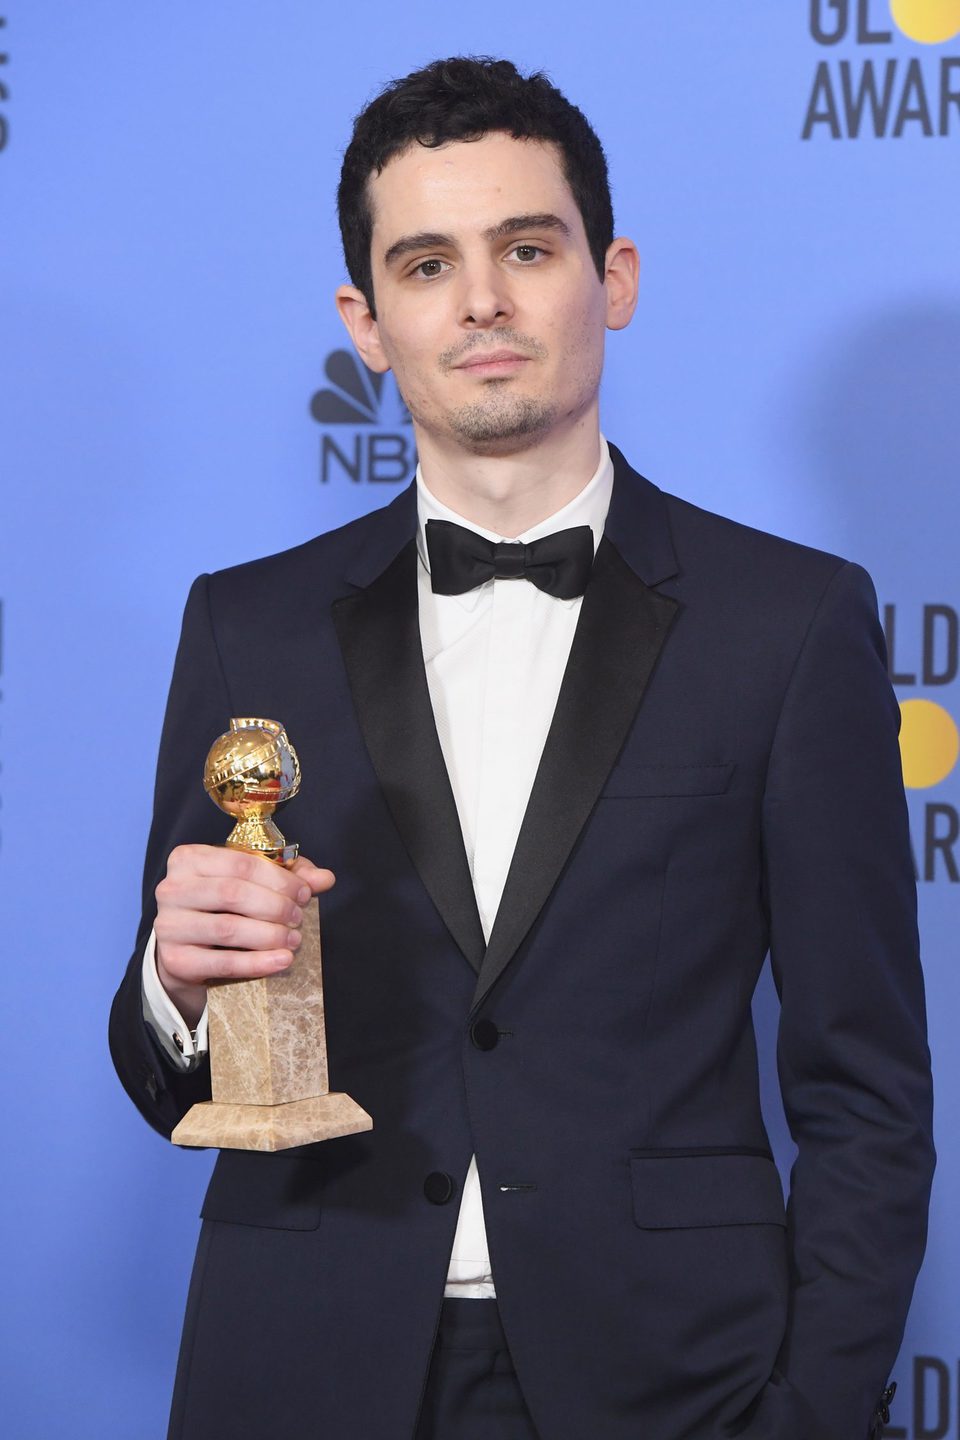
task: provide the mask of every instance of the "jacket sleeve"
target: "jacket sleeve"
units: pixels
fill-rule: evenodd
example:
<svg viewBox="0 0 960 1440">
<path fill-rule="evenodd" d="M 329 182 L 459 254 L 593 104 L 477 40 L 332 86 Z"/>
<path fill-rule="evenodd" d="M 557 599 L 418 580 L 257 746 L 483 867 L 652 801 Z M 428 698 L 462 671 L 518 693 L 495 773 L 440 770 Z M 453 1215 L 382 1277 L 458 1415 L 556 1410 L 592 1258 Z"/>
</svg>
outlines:
<svg viewBox="0 0 960 1440">
<path fill-rule="evenodd" d="M 201 576 L 194 584 L 188 597 L 161 738 L 155 789 L 153 818 L 145 860 L 141 919 L 132 958 L 112 1006 L 109 1031 L 111 1054 L 121 1082 L 147 1121 L 166 1137 L 194 1102 L 210 1099 L 209 1064 L 188 1073 L 173 1068 L 142 1014 L 141 962 L 156 913 L 154 890 L 165 873 L 170 850 L 183 843 L 223 844 L 227 834 L 226 821 L 204 792 L 202 781 L 204 761 L 212 741 L 227 729 L 233 709 L 211 623 L 207 576 Z"/>
<path fill-rule="evenodd" d="M 788 684 L 771 752 L 764 802 L 764 859 L 773 970 L 781 1001 L 777 1062 L 786 1116 L 798 1149 L 787 1208 L 792 1297 L 779 1367 L 782 1377 L 836 1440 L 860 1440 L 872 1433 L 883 1388 L 898 1350 L 926 1236 L 926 1216 L 933 1165 L 931 1079 L 916 920 L 916 891 L 898 744 L 899 710 L 887 677 L 885 649 L 871 580 L 861 568 L 847 563 L 835 573 L 817 608 Z"/>
</svg>

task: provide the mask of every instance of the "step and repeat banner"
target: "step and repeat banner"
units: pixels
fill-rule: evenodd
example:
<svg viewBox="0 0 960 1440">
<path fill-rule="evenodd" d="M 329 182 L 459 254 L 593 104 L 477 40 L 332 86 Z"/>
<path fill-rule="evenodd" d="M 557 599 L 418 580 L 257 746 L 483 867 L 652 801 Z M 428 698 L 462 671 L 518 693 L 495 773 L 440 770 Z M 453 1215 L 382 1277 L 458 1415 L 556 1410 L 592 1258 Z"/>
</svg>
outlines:
<svg viewBox="0 0 960 1440">
<path fill-rule="evenodd" d="M 543 68 L 591 118 L 608 149 L 618 228 L 637 239 L 645 265 L 636 321 L 610 340 L 603 398 L 604 431 L 659 485 L 738 519 L 856 559 L 874 574 L 899 698 L 939 1098 L 940 1159 L 928 1250 L 898 1367 L 892 1436 L 917 1440 L 960 1435 L 959 1166 L 949 1112 L 956 1093 L 960 887 L 960 577 L 958 573 L 960 394 L 960 7 L 956 0 L 644 0 L 597 15 L 567 0 L 537 0 L 471 17 L 438 7 L 203 0 L 0 0 L 0 878 L 4 1011 L 3 1361 L 4 1431 L 18 1440 L 157 1440 L 163 1433 L 208 1155 L 178 1153 L 146 1128 L 121 1091 L 106 1056 L 106 1014 L 134 938 L 155 753 L 183 600 L 194 575 L 285 547 L 392 499 L 414 466 L 412 431 L 392 378 L 370 376 L 352 355 L 331 301 L 343 274 L 333 196 L 353 114 L 389 79 L 444 53 L 505 54 L 526 69 Z M 776 995 L 765 978 L 755 1001 L 771 1128 L 783 1167 L 791 1161 L 772 1069 Z"/>
</svg>

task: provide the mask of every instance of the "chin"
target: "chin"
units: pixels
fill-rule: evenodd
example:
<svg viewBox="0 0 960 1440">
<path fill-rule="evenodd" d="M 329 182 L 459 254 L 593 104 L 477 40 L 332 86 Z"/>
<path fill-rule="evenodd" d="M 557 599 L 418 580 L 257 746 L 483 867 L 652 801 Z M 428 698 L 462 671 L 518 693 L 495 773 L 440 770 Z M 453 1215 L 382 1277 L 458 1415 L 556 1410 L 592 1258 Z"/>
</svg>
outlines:
<svg viewBox="0 0 960 1440">
<path fill-rule="evenodd" d="M 482 454 L 511 453 L 534 444 L 554 427 L 558 415 L 557 407 L 545 401 L 529 398 L 503 397 L 503 399 L 463 405 L 449 414 L 448 423 L 451 434 L 475 453 Z"/>
</svg>

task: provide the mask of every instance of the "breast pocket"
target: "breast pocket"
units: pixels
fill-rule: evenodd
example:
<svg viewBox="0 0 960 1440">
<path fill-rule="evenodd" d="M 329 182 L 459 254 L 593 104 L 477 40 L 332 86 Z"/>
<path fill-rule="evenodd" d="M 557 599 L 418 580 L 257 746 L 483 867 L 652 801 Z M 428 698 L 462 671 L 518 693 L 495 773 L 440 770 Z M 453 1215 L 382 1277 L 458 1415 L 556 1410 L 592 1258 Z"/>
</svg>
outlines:
<svg viewBox="0 0 960 1440">
<path fill-rule="evenodd" d="M 721 795 L 727 791 L 735 768 L 733 763 L 679 765 L 622 763 L 614 767 L 601 793 L 607 798 L 708 796 Z"/>
<path fill-rule="evenodd" d="M 317 1229 L 321 1218 L 319 1169 L 316 1160 L 308 1154 L 279 1154 L 239 1151 L 223 1151 L 216 1164 L 201 1209 L 201 1218 L 242 1225 L 304 1231 Z"/>
<path fill-rule="evenodd" d="M 732 1152 L 720 1153 L 677 1152 L 672 1154 L 632 1152 L 630 1158 L 634 1218 L 638 1227 L 647 1230 L 689 1229 L 714 1226 L 767 1225 L 785 1226 L 785 1209 L 778 1171 L 772 1159 L 762 1153 Z"/>
</svg>

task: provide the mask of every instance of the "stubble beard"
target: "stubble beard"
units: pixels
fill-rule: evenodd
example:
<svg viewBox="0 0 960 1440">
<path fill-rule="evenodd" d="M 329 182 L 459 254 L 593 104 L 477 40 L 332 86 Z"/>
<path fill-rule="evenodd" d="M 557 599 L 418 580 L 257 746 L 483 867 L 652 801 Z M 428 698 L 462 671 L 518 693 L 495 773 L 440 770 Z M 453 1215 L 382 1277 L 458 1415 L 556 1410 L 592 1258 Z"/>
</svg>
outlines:
<svg viewBox="0 0 960 1440">
<path fill-rule="evenodd" d="M 477 398 L 456 407 L 447 413 L 446 420 L 451 434 L 477 454 L 494 454 L 503 453 L 532 444 L 553 427 L 559 408 L 549 399 L 513 394 L 514 379 L 505 377 L 486 380 Z M 472 336 L 443 352 L 438 359 L 441 369 L 448 373 L 467 356 L 509 344 L 534 361 L 547 360 L 547 349 L 540 340 L 509 327 L 502 327 L 492 334 Z"/>
<path fill-rule="evenodd" d="M 451 432 L 478 454 L 490 454 L 514 446 L 517 441 L 532 443 L 552 428 L 557 418 L 557 405 L 543 399 L 510 395 L 507 380 L 489 380 L 484 398 L 459 406 L 448 414 L 448 422 Z"/>
</svg>

